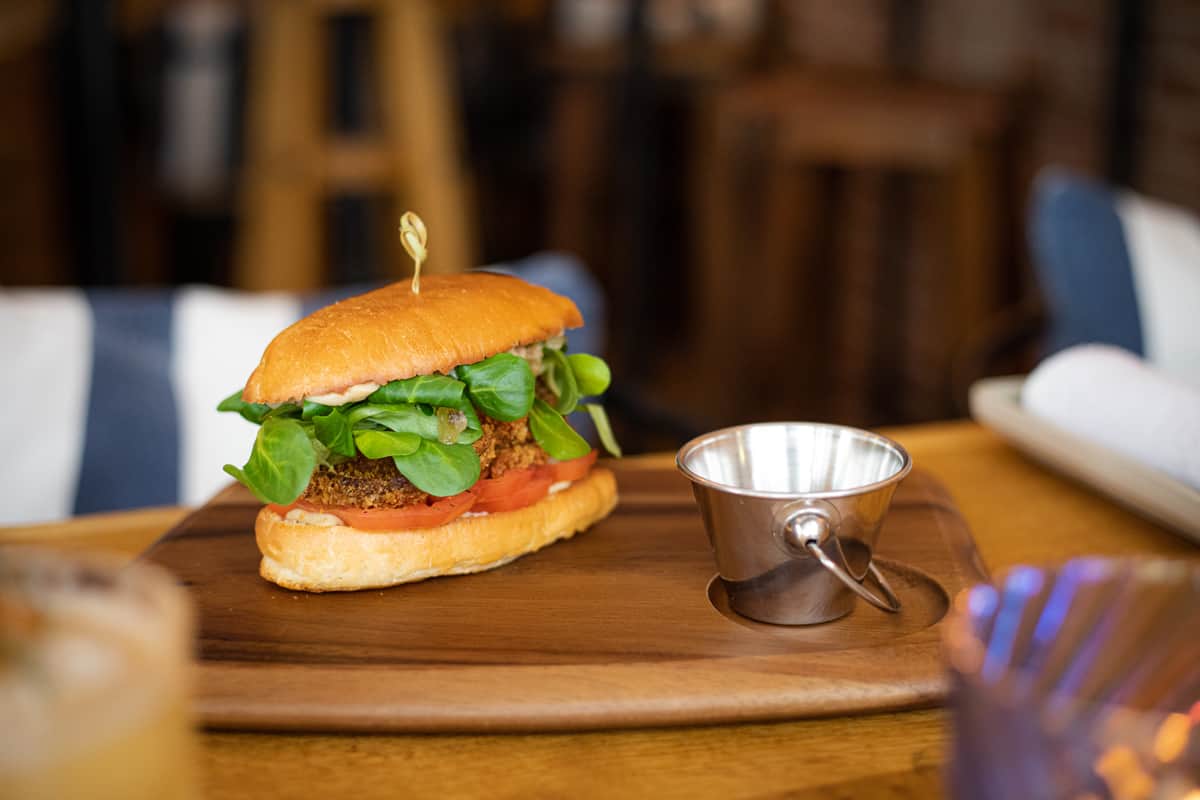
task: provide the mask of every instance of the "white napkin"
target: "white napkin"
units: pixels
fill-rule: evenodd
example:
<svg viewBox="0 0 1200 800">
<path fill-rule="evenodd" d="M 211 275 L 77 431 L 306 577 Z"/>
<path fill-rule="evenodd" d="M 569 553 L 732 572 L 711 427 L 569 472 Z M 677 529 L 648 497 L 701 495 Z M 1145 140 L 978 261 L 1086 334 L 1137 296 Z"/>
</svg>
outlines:
<svg viewBox="0 0 1200 800">
<path fill-rule="evenodd" d="M 1042 362 L 1029 376 L 1022 391 L 1022 403 L 1027 410 L 1069 432 L 1159 470 L 1188 485 L 1200 490 L 1200 390 L 1150 367 L 1138 357 L 1122 349 L 1105 345 L 1082 345 L 1062 351 Z"/>
</svg>

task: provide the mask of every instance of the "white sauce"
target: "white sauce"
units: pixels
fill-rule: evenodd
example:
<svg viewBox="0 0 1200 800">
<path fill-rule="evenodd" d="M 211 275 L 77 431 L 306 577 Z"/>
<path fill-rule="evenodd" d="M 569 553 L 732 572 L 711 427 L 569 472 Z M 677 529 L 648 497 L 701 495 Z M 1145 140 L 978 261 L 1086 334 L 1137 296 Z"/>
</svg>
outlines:
<svg viewBox="0 0 1200 800">
<path fill-rule="evenodd" d="M 507 352 L 522 358 L 528 362 L 535 377 L 541 376 L 545 370 L 545 366 L 543 362 L 543 347 L 549 347 L 556 350 L 561 350 L 566 341 L 565 335 L 561 331 L 544 341 L 513 347 Z"/>
<path fill-rule="evenodd" d="M 369 382 L 349 387 L 342 392 L 308 396 L 306 400 L 328 406 L 337 406 L 357 402 L 366 398 L 380 388 L 380 384 Z"/>
<path fill-rule="evenodd" d="M 292 508 L 286 515 L 285 519 L 292 522 L 327 527 L 345 525 L 344 521 L 339 517 L 333 514 L 318 512 L 313 512 L 298 508 Z"/>
</svg>

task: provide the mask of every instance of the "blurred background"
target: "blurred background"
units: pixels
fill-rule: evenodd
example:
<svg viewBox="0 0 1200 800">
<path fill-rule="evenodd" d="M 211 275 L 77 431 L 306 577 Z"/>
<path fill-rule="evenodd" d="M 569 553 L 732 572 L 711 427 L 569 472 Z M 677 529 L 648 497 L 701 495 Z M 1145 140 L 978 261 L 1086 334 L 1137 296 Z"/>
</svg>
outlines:
<svg viewBox="0 0 1200 800">
<path fill-rule="evenodd" d="M 625 0 L 289 0 L 22 0 L 0 4 L 0 284 L 159 287 L 201 283 L 250 290 L 310 291 L 401 278 L 412 270 L 394 233 L 399 211 L 412 208 L 429 223 L 432 272 L 517 261 L 544 250 L 570 254 L 589 271 L 608 318 L 604 347 L 618 377 L 609 404 L 620 435 L 630 451 L 673 447 L 691 432 L 754 418 L 814 419 L 872 426 L 962 416 L 966 386 L 981 374 L 1027 370 L 1037 356 L 1038 294 L 1026 247 L 1026 220 L 1035 176 L 1052 165 L 1200 210 L 1200 6 L 1185 0 Z"/>
</svg>

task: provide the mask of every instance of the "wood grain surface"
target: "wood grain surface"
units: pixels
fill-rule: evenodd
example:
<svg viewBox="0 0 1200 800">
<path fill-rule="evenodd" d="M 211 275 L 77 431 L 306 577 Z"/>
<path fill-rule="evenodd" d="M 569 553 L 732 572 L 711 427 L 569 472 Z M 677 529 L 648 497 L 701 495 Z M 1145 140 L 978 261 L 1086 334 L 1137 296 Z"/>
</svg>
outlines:
<svg viewBox="0 0 1200 800">
<path fill-rule="evenodd" d="M 422 735 L 418 734 L 277 734 L 209 731 L 201 737 L 206 796 L 213 799 L 352 797 L 362 800 L 407 797 L 519 797 L 792 798 L 940 798 L 940 773 L 947 733 L 941 709 L 768 723 L 579 733 Z M 1200 559 L 1200 548 L 1032 462 L 989 430 L 968 422 L 950 422 L 886 430 L 906 447 L 916 464 L 941 479 L 968 522 L 986 564 L 997 571 L 1019 563 L 1057 564 L 1077 555 L 1142 556 Z M 52 524 L 0 530 L 0 542 L 40 543 L 53 548 L 92 547 L 135 555 L 184 514 L 183 508 L 95 516 Z M 639 457 L 638 462 L 670 464 L 670 455 Z M 150 516 L 158 517 L 158 527 L 145 525 Z"/>
<path fill-rule="evenodd" d="M 539 731 L 718 723 L 867 712 L 933 705 L 944 695 L 938 626 L 954 593 L 985 576 L 965 523 L 936 479 L 916 471 L 900 485 L 880 535 L 880 563 L 905 604 L 901 614 L 885 614 L 862 604 L 844 619 L 817 626 L 787 627 L 752 623 L 733 614 L 713 586 L 714 564 L 689 485 L 671 465 L 615 462 L 621 500 L 612 516 L 578 536 L 481 575 L 436 579 L 385 590 L 319 594 L 287 591 L 258 577 L 253 525 L 259 502 L 235 485 L 177 526 L 146 554 L 181 578 L 196 603 L 199 619 L 199 679 L 195 706 L 202 721 L 212 727 L 279 730 L 402 731 Z"/>
</svg>

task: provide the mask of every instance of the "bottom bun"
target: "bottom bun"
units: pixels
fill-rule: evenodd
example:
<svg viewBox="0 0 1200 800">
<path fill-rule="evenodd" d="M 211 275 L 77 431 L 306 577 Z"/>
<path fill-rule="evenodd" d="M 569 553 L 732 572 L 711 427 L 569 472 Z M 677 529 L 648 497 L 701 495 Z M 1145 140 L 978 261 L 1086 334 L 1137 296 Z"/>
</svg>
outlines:
<svg viewBox="0 0 1200 800">
<path fill-rule="evenodd" d="M 614 473 L 597 467 L 584 478 L 530 506 L 512 511 L 460 517 L 440 527 L 399 531 L 366 531 L 344 525 L 324 526 L 286 520 L 266 506 L 258 514 L 255 526 L 257 544 L 262 554 L 260 575 L 285 588 L 314 592 L 345 591 L 392 586 L 437 576 L 472 573 L 495 568 L 560 539 L 568 538 L 607 516 L 616 505 L 617 495 Z"/>
</svg>

